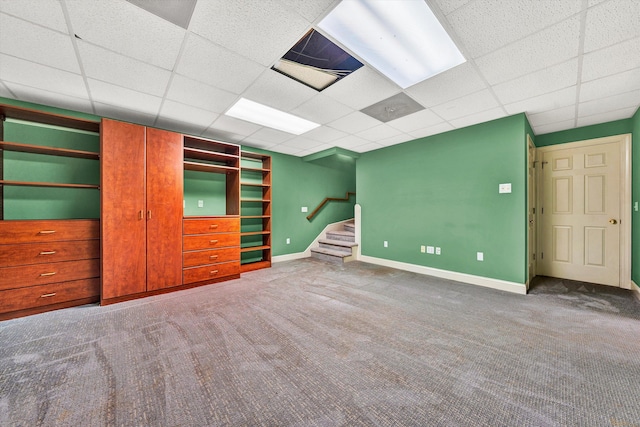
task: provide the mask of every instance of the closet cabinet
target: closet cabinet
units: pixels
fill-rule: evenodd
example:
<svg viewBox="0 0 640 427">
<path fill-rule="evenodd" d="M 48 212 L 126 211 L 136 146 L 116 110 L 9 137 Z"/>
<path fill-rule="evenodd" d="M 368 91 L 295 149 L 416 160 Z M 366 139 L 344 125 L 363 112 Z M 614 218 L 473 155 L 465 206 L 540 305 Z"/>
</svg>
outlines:
<svg viewBox="0 0 640 427">
<path fill-rule="evenodd" d="M 182 285 L 182 218 L 183 182 L 183 136 L 175 133 L 112 120 L 102 119 L 101 130 L 101 188 L 102 284 L 101 303 L 106 304 L 140 296 L 146 293 Z"/>
</svg>

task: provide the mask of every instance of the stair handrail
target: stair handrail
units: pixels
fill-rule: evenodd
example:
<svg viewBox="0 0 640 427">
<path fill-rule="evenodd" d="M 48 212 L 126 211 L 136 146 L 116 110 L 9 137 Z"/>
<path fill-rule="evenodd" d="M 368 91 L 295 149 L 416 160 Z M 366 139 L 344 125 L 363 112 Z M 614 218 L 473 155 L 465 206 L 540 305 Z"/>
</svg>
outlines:
<svg viewBox="0 0 640 427">
<path fill-rule="evenodd" d="M 330 197 L 326 197 L 306 218 L 310 221 L 321 209 L 324 205 L 330 201 L 348 201 L 352 194 L 353 195 L 357 195 L 355 194 L 357 193 L 348 191 L 345 198 Z"/>
</svg>

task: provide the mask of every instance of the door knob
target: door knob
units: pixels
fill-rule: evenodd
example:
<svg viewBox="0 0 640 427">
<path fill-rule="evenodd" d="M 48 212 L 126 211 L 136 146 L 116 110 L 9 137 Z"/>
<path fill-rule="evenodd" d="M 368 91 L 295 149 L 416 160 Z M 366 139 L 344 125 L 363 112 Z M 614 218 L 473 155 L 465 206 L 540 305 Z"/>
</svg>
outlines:
<svg viewBox="0 0 640 427">
<path fill-rule="evenodd" d="M 614 225 L 617 224 L 618 221 L 615 219 L 611 219 L 610 218 L 609 223 Z"/>
</svg>

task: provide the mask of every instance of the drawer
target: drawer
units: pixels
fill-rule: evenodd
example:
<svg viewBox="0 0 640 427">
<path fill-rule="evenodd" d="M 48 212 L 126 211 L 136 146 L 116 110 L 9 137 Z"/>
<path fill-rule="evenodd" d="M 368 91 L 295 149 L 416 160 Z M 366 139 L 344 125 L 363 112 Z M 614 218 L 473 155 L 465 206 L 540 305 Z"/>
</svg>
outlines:
<svg viewBox="0 0 640 427">
<path fill-rule="evenodd" d="M 71 241 L 6 245 L 0 245 L 0 267 L 4 267 L 57 262 L 99 258 L 100 256 L 100 240 Z"/>
<path fill-rule="evenodd" d="M 240 258 L 240 250 L 237 246 L 236 248 L 229 248 L 209 250 L 189 252 L 185 252 L 183 255 L 183 267 L 189 267 L 200 266 L 215 263 L 233 261 L 238 261 Z"/>
<path fill-rule="evenodd" d="M 0 268 L 0 290 L 29 287 L 30 286 L 74 280 L 93 278 L 100 277 L 100 259 L 91 259 L 93 260 L 72 261 L 31 265 L 15 267 L 8 267 Z"/>
<path fill-rule="evenodd" d="M 240 233 L 219 233 L 217 234 L 193 235 L 183 236 L 183 250 L 185 251 L 209 249 L 221 247 L 231 247 L 240 245 Z"/>
<path fill-rule="evenodd" d="M 99 239 L 100 235 L 99 224 L 99 220 L 6 220 L 0 222 L 0 244 L 8 244 L 59 241 Z"/>
<path fill-rule="evenodd" d="M 240 274 L 240 261 L 235 261 L 233 262 L 215 264 L 199 267 L 187 268 L 183 270 L 183 283 L 186 284 L 210 280 L 232 275 Z"/>
<path fill-rule="evenodd" d="M 203 219 L 184 219 L 183 224 L 183 234 L 187 235 L 194 234 L 202 234 L 224 232 L 240 231 L 240 218 L 211 218 Z"/>
<path fill-rule="evenodd" d="M 7 290 L 0 291 L 0 313 L 3 313 L 44 306 L 65 302 L 89 298 L 98 297 L 100 290 L 100 278 L 81 280 L 60 283 L 46 284 L 24 288 Z"/>
</svg>

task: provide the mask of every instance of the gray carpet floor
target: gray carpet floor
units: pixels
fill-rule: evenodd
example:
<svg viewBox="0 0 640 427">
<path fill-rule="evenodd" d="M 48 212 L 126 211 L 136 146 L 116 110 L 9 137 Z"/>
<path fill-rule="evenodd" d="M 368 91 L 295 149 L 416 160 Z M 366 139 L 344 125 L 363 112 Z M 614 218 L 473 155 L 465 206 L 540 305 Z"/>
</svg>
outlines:
<svg viewBox="0 0 640 427">
<path fill-rule="evenodd" d="M 606 426 L 623 427 L 640 426 L 640 302 L 628 291 L 549 278 L 538 278 L 529 295 L 517 295 L 357 262 L 343 266 L 308 259 L 277 264 L 271 269 L 247 273 L 239 280 L 104 307 L 85 306 L 0 322 L 0 426 Z"/>
</svg>

